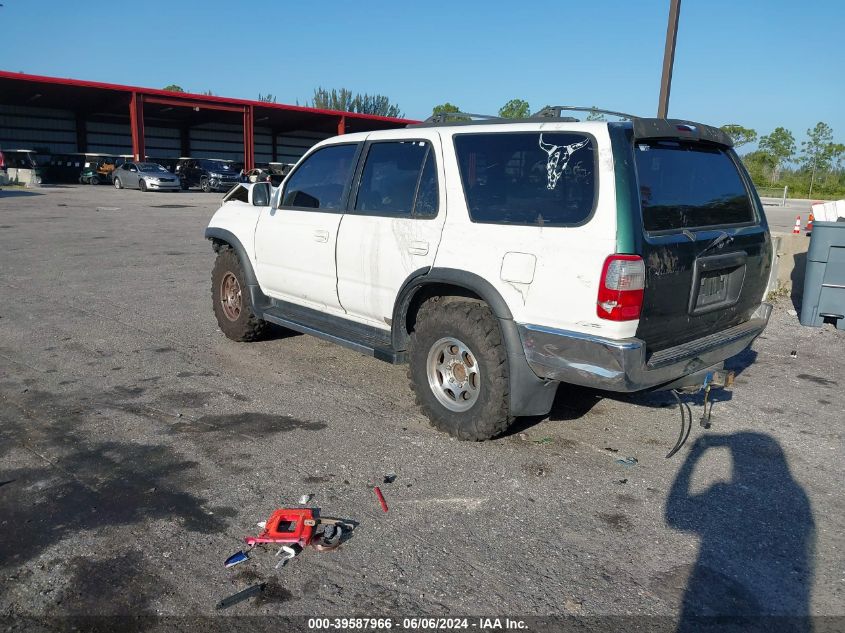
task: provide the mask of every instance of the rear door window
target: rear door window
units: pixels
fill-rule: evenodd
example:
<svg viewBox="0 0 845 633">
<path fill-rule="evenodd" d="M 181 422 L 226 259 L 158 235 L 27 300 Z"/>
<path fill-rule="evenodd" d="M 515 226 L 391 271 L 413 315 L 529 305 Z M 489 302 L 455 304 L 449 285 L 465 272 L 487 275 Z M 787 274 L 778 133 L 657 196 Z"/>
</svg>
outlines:
<svg viewBox="0 0 845 633">
<path fill-rule="evenodd" d="M 667 141 L 637 143 L 634 149 L 644 227 L 648 232 L 678 230 L 750 223 L 755 222 L 756 218 L 747 188 L 732 157 L 724 149 L 698 144 Z"/>
<path fill-rule="evenodd" d="M 373 143 L 368 150 L 354 207 L 356 213 L 364 215 L 411 217 L 424 163 L 431 147 L 424 141 L 394 141 Z M 431 214 L 431 209 L 426 209 L 427 213 Z"/>
<path fill-rule="evenodd" d="M 341 209 L 345 188 L 350 178 L 357 149 L 356 144 L 344 144 L 323 147 L 312 154 L 292 173 L 286 184 L 282 206 L 312 209 L 325 209 L 336 210 Z"/>
<path fill-rule="evenodd" d="M 585 222 L 592 214 L 596 198 L 595 160 L 596 148 L 593 138 L 585 134 L 561 132 L 520 132 L 516 133 L 480 133 L 455 135 L 454 140 L 467 205 L 472 222 L 548 226 L 572 226 Z"/>
</svg>

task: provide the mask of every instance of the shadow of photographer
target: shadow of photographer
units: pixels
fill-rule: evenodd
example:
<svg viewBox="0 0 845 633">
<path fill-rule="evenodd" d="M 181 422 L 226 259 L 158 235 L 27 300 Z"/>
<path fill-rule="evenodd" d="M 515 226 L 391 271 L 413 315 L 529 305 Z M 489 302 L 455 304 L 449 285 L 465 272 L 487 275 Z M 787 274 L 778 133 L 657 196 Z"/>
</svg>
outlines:
<svg viewBox="0 0 845 633">
<path fill-rule="evenodd" d="M 729 435 L 705 434 L 695 441 L 670 490 L 665 513 L 667 524 L 676 529 L 696 533 L 700 538 L 699 554 L 688 580 L 682 603 L 678 631 L 702 631 L 712 625 L 718 629 L 810 631 L 812 627 L 809 615 L 814 563 L 815 526 L 809 499 L 801 486 L 793 479 L 783 450 L 773 437 L 764 433 L 743 432 Z M 733 465 L 731 481 L 718 481 L 702 492 L 691 493 L 692 476 L 696 466 L 707 452 L 715 448 L 726 448 L 730 453 Z"/>
</svg>

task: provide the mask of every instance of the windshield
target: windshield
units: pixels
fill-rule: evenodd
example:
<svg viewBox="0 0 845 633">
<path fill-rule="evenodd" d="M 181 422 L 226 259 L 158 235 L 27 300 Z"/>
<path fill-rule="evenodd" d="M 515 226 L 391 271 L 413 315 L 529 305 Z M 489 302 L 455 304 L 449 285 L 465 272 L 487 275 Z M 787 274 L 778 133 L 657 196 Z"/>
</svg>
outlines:
<svg viewBox="0 0 845 633">
<path fill-rule="evenodd" d="M 756 221 L 748 191 L 732 158 L 723 149 L 697 144 L 663 141 L 637 143 L 634 149 L 639 185 L 644 227 L 647 231 L 673 230 L 747 223 Z"/>
<path fill-rule="evenodd" d="M 166 169 L 160 165 L 155 163 L 138 163 L 138 169 L 143 172 L 162 172 L 167 173 Z"/>
<path fill-rule="evenodd" d="M 209 160 L 204 160 L 200 162 L 200 163 L 203 168 L 208 170 L 215 171 L 233 171 L 233 167 L 231 163 L 223 162 L 225 161 Z"/>
</svg>

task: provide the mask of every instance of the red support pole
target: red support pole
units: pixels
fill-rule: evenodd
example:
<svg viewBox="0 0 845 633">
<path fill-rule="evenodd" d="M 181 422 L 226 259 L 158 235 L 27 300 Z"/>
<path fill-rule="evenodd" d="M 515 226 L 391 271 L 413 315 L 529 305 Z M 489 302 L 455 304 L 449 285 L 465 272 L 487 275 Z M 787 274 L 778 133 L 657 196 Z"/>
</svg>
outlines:
<svg viewBox="0 0 845 633">
<path fill-rule="evenodd" d="M 345 128 L 346 118 L 345 116 L 341 116 L 338 122 L 337 129 L 337 135 L 341 135 L 345 134 Z"/>
<path fill-rule="evenodd" d="M 131 96 L 130 105 L 130 121 L 134 160 L 139 161 L 145 160 L 146 156 L 145 151 L 144 120 L 143 95 L 133 91 Z"/>
<path fill-rule="evenodd" d="M 253 116 L 253 106 L 248 105 L 244 107 L 243 116 L 244 138 L 244 170 L 247 171 L 254 168 L 254 139 Z"/>
</svg>

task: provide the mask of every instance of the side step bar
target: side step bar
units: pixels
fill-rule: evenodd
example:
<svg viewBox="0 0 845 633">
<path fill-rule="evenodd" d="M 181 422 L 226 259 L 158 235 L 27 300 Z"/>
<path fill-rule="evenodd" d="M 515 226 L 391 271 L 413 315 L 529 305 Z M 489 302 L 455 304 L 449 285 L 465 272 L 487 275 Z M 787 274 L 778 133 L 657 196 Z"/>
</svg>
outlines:
<svg viewBox="0 0 845 633">
<path fill-rule="evenodd" d="M 263 310 L 261 318 L 271 323 L 299 332 L 315 336 L 358 352 L 392 364 L 400 364 L 406 362 L 406 352 L 394 350 L 391 345 L 391 333 L 387 331 L 301 306 L 278 300 L 272 299 L 271 305 Z"/>
</svg>

